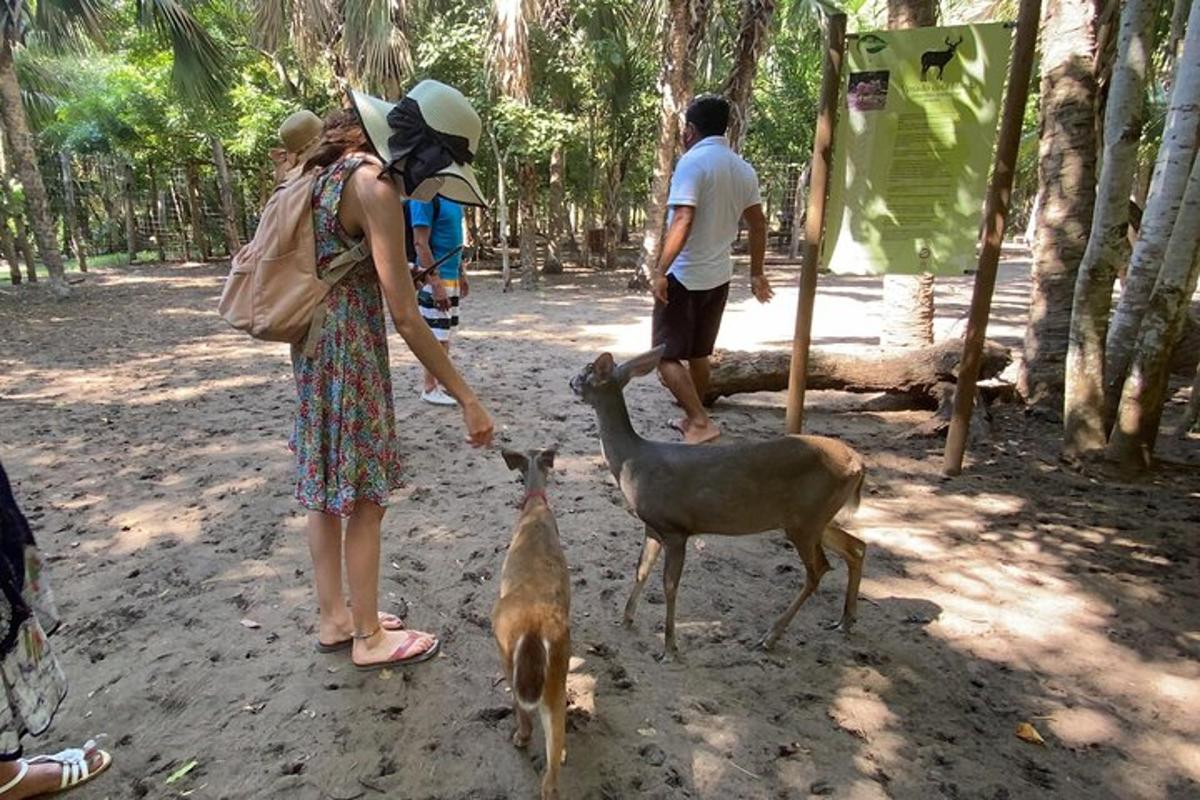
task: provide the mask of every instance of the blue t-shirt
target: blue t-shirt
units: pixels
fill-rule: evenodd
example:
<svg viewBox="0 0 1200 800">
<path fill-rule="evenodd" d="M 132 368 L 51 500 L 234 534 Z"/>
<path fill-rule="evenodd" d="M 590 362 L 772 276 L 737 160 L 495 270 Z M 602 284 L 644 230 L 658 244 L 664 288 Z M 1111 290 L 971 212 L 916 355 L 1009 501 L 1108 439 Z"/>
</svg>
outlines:
<svg viewBox="0 0 1200 800">
<path fill-rule="evenodd" d="M 440 196 L 437 200 L 437 214 L 434 220 L 434 203 L 414 200 L 408 200 L 410 217 L 413 228 L 422 227 L 430 228 L 430 246 L 435 261 L 453 249 L 463 245 L 463 210 L 462 205 Z M 441 280 L 458 280 L 460 272 L 461 251 L 443 263 L 438 269 Z"/>
</svg>

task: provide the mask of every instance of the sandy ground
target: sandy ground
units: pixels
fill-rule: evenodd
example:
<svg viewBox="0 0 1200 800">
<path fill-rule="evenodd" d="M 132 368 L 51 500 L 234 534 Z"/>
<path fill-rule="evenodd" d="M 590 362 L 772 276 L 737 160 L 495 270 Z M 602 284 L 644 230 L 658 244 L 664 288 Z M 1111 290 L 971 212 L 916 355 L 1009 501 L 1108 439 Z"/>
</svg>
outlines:
<svg viewBox="0 0 1200 800">
<path fill-rule="evenodd" d="M 631 582 L 641 534 L 601 461 L 593 415 L 567 391 L 567 378 L 603 349 L 633 355 L 648 341 L 648 299 L 623 290 L 626 276 L 569 273 L 532 292 L 501 294 L 495 274 L 478 275 L 455 353 L 463 369 L 495 412 L 504 441 L 519 446 L 560 445 L 559 468 L 550 488 L 573 575 L 574 662 L 564 798 L 1099 798 L 1200 797 L 1200 462 L 1195 439 L 1163 449 L 1175 461 L 1141 484 L 1106 483 L 1058 464 L 1055 425 L 1011 407 L 997 409 L 992 441 L 974 446 L 961 478 L 940 477 L 940 440 L 900 438 L 928 412 L 865 413 L 841 396 L 814 396 L 809 430 L 844 438 L 868 458 L 871 484 L 856 529 L 870 545 L 858 629 L 848 637 L 821 627 L 837 615 L 845 575 L 839 564 L 772 654 L 750 648 L 802 583 L 800 563 L 781 535 L 693 539 L 680 593 L 681 666 L 658 664 L 663 613 L 660 577 L 653 577 L 633 631 L 614 625 Z M 412 670 L 361 676 L 343 656 L 315 655 L 310 568 L 285 445 L 294 392 L 284 351 L 226 329 L 214 313 L 222 266 L 139 267 L 95 274 L 64 304 L 25 287 L 0 293 L 0 452 L 47 553 L 67 625 L 54 641 L 72 683 L 70 697 L 43 747 L 55 749 L 99 733 L 116 755 L 115 769 L 80 798 L 534 798 L 542 761 L 539 732 L 528 754 L 510 746 L 512 719 L 487 621 L 520 490 L 497 453 L 467 450 L 456 414 L 418 403 L 416 363 L 393 336 L 397 412 L 408 452 L 409 482 L 384 522 L 383 592 L 389 607 L 444 637 L 444 655 Z M 817 346 L 870 347 L 878 336 L 878 281 L 830 278 L 818 297 Z M 796 291 L 784 288 L 765 310 L 736 287 L 721 342 L 728 347 L 776 347 L 789 338 Z M 721 402 L 717 416 L 731 438 L 769 437 L 782 429 L 782 395 L 765 393 Z M 992 334 L 1013 343 L 1021 335 L 1027 280 L 1020 262 L 1005 266 Z M 647 378 L 627 392 L 636 427 L 664 439 L 671 406 L 657 382 Z M 938 335 L 961 331 L 970 282 L 940 281 Z M 1037 727 L 1046 745 L 1028 744 L 1013 734 L 1022 721 Z M 197 766 L 172 784 L 167 778 L 195 759 Z"/>
</svg>

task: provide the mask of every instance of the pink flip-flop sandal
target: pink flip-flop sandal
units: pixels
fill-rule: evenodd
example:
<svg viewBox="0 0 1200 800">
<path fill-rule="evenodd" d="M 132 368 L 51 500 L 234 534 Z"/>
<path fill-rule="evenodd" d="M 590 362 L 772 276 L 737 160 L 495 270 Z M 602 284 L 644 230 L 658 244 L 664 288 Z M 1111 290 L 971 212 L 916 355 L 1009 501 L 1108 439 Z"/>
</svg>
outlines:
<svg viewBox="0 0 1200 800">
<path fill-rule="evenodd" d="M 395 649 L 387 661 L 363 665 L 355 664 L 356 669 L 361 672 L 377 671 L 385 668 L 406 666 L 426 661 L 437 655 L 440 650 L 440 639 L 433 637 L 433 643 L 425 650 L 414 655 L 410 655 L 416 648 L 421 639 L 433 635 L 417 631 L 408 631 L 412 634 L 406 642 Z"/>
</svg>

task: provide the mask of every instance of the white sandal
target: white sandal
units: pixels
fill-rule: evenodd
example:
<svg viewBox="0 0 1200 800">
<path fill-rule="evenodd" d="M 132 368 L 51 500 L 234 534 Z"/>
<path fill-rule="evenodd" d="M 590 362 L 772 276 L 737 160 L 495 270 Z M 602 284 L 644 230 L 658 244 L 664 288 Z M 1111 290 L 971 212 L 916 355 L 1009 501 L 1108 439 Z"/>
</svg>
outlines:
<svg viewBox="0 0 1200 800">
<path fill-rule="evenodd" d="M 62 773 L 59 788 L 44 794 L 57 794 L 77 787 L 91 780 L 108 769 L 112 762 L 111 754 L 97 748 L 94 741 L 88 741 L 82 749 L 74 748 L 65 750 L 53 755 L 38 756 L 30 759 L 19 759 L 19 770 L 17 775 L 6 784 L 0 787 L 0 798 L 18 785 L 27 775 L 31 765 L 53 763 L 61 765 Z M 100 755 L 101 763 L 93 773 L 90 768 L 87 754 L 94 751 Z"/>
</svg>

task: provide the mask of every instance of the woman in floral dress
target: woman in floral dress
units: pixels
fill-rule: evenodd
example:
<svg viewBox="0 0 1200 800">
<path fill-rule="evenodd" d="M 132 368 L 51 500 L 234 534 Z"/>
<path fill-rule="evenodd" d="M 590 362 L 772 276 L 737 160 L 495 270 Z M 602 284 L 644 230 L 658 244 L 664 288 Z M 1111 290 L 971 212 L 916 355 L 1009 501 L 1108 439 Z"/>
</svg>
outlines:
<svg viewBox="0 0 1200 800">
<path fill-rule="evenodd" d="M 0 800 L 34 797 L 78 786 L 103 772 L 111 763 L 111 757 L 90 742 L 81 749 L 69 749 L 55 755 L 22 759 L 21 737 L 27 735 L 38 736 L 46 732 L 66 694 L 66 678 L 51 651 L 47 637 L 58 627 L 58 617 L 39 553 L 28 524 L 17 503 L 2 465 L 0 465 L 0 676 L 5 702 L 0 703 Z"/>
<path fill-rule="evenodd" d="M 406 258 L 401 197 L 395 182 L 383 177 L 354 111 L 338 111 L 327 120 L 320 145 L 306 163 L 306 170 L 319 170 L 312 195 L 318 269 L 365 238 L 373 256 L 336 284 L 325 301 L 326 316 L 314 358 L 294 347 L 292 357 L 298 397 L 292 447 L 297 457 L 296 499 L 307 509 L 307 529 L 319 607 L 318 648 L 323 651 L 350 649 L 352 660 L 362 670 L 426 660 L 436 654 L 440 643 L 434 635 L 406 629 L 400 619 L 377 611 L 381 524 L 391 491 L 401 485 L 402 459 L 396 428 L 388 354 L 385 304 L 400 335 L 417 358 L 461 404 L 469 444 L 482 447 L 490 443 L 494 424 L 472 390 L 467 386 L 421 318 Z M 350 603 L 343 593 L 342 568 L 344 552 Z"/>
</svg>

